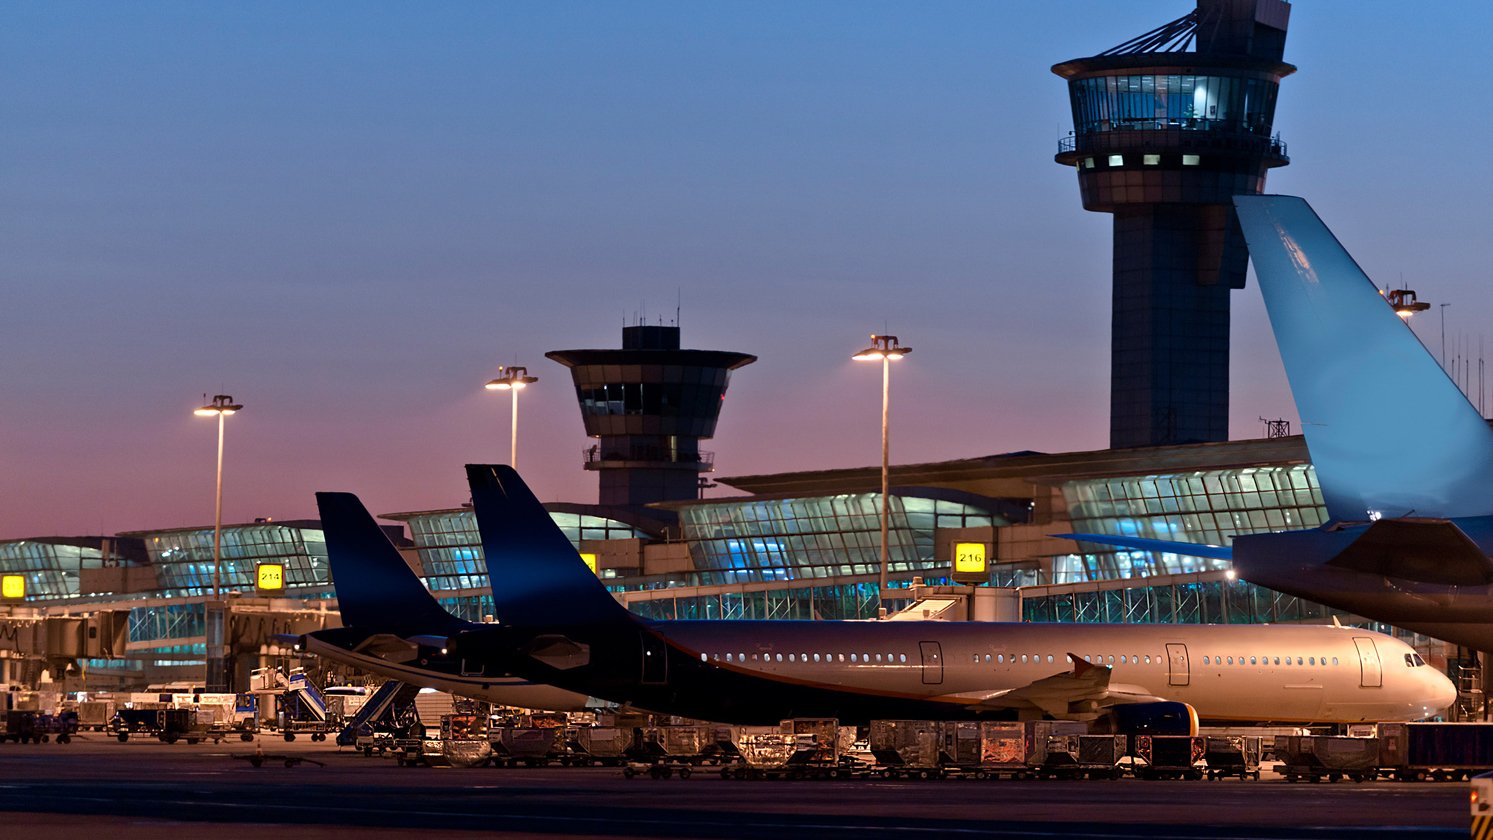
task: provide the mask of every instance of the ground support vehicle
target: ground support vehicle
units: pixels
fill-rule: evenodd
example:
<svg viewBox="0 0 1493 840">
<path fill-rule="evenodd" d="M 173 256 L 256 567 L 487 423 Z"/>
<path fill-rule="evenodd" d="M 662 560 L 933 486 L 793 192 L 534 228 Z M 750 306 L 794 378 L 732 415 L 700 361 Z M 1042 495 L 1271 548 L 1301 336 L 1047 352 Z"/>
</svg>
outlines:
<svg viewBox="0 0 1493 840">
<path fill-rule="evenodd" d="M 534 767 L 545 766 L 567 754 L 563 729 L 550 727 L 528 727 L 506 726 L 493 729 L 489 736 L 491 747 L 491 765 L 495 767 L 510 767 L 521 766 Z"/>
<path fill-rule="evenodd" d="M 1132 767 L 1135 777 L 1143 779 L 1176 779 L 1199 780 L 1204 778 L 1204 769 L 1200 766 L 1205 750 L 1205 739 L 1198 736 L 1174 735 L 1133 735 L 1130 754 L 1133 760 Z"/>
<path fill-rule="evenodd" d="M 212 718 L 211 712 L 188 708 L 157 708 L 135 709 L 117 710 L 111 731 L 120 743 L 127 742 L 133 735 L 149 735 L 169 744 L 182 740 L 189 744 L 195 744 L 203 740 L 213 739 L 215 743 L 222 737 L 214 738 L 210 729 Z"/>
<path fill-rule="evenodd" d="M 581 726 L 566 728 L 564 732 L 566 751 L 560 763 L 579 766 L 622 766 L 635 746 L 636 734 L 632 728 L 613 726 Z"/>
<path fill-rule="evenodd" d="M 8 710 L 4 716 L 5 729 L 0 734 L 0 743 L 7 740 L 17 743 L 43 743 L 54 740 L 59 744 L 68 744 L 77 730 L 77 715 L 71 712 L 55 715 L 33 710 Z"/>
<path fill-rule="evenodd" d="M 1441 781 L 1469 779 L 1473 776 L 1493 770 L 1493 724 L 1483 723 L 1417 722 L 1413 723 L 1383 723 L 1378 726 L 1378 776 L 1403 781 Z"/>
<path fill-rule="evenodd" d="M 1310 782 L 1318 782 L 1324 779 L 1335 782 L 1345 779 L 1362 782 L 1377 779 L 1380 747 L 1379 739 L 1336 736 L 1277 736 L 1273 752 L 1282 763 L 1279 772 L 1289 783 L 1304 779 Z"/>
<path fill-rule="evenodd" d="M 1206 777 L 1211 780 L 1233 776 L 1243 779 L 1259 780 L 1262 745 L 1262 736 L 1206 736 L 1205 741 Z"/>
</svg>

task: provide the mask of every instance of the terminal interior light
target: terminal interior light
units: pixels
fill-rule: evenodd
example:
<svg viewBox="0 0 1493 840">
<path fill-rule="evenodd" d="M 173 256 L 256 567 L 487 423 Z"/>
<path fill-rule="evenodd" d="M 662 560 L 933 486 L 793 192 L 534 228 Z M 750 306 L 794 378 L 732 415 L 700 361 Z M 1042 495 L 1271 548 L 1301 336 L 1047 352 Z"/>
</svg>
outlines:
<svg viewBox="0 0 1493 840">
<path fill-rule="evenodd" d="M 0 577 L 0 597 L 7 599 L 24 599 L 26 589 L 24 575 L 14 574 Z"/>
</svg>

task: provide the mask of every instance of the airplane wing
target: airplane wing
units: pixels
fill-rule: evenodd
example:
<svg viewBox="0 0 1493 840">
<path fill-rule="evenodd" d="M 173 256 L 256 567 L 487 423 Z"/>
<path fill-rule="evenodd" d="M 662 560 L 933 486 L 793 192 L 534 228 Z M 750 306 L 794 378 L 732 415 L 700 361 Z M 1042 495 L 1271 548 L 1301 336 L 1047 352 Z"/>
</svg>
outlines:
<svg viewBox="0 0 1493 840">
<path fill-rule="evenodd" d="M 1232 560 L 1232 548 L 1228 546 L 1219 546 L 1144 538 L 1097 534 L 1070 533 L 1049 535 L 1055 537 L 1137 550 L 1166 552 L 1183 555 L 1213 559 Z"/>
<path fill-rule="evenodd" d="M 418 645 L 393 634 L 373 634 L 355 647 L 355 652 L 379 657 L 395 663 L 411 661 L 418 656 Z"/>
<path fill-rule="evenodd" d="M 1069 653 L 1074 665 L 1073 669 L 1040 679 L 1021 687 L 973 695 L 959 695 L 969 701 L 970 710 L 993 709 L 1037 709 L 1054 718 L 1070 720 L 1089 720 L 1098 716 L 1104 707 L 1124 704 L 1161 702 L 1165 699 L 1153 695 L 1140 686 L 1111 683 L 1112 669 L 1087 662 L 1075 654 Z"/>
</svg>

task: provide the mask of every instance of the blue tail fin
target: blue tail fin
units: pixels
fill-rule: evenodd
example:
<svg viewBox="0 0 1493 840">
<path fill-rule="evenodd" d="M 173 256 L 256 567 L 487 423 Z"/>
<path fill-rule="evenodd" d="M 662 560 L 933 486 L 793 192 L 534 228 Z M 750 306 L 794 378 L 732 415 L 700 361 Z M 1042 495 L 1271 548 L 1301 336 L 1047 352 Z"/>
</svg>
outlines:
<svg viewBox="0 0 1493 840">
<path fill-rule="evenodd" d="M 493 592 L 496 618 L 505 625 L 525 627 L 599 623 L 631 616 L 610 594 L 580 558 L 576 550 L 513 468 L 499 465 L 467 465 L 467 474 Z"/>
<path fill-rule="evenodd" d="M 1236 206 L 1329 513 L 1334 519 L 1358 521 L 1381 516 L 1457 517 L 1493 514 L 1493 432 L 1304 199 L 1286 196 L 1237 196 Z"/>
<path fill-rule="evenodd" d="M 427 590 L 355 495 L 348 493 L 318 492 L 316 496 L 327 547 L 331 572 L 344 626 L 405 636 L 450 634 L 469 627 L 467 623 L 447 613 Z"/>
</svg>

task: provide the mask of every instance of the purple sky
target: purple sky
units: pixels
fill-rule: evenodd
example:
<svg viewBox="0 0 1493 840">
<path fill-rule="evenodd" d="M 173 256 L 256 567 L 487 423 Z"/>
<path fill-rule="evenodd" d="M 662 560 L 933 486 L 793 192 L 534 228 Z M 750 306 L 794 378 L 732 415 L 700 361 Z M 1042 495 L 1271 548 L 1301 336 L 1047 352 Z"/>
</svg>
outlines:
<svg viewBox="0 0 1493 840">
<path fill-rule="evenodd" d="M 1107 442 L 1110 217 L 1082 211 L 1073 173 L 1051 161 L 1072 120 L 1053 62 L 1098 52 L 1189 11 L 1187 0 L 1164 2 L 319 3 L 46 3 L 8 3 L 0 53 L 0 539 L 211 523 L 214 425 L 190 414 L 203 395 L 226 391 L 248 406 L 228 428 L 225 521 L 314 516 L 313 490 L 354 490 L 377 512 L 445 507 L 464 502 L 463 462 L 507 459 L 508 399 L 480 389 L 499 363 L 525 364 L 542 380 L 522 397 L 520 466 L 543 499 L 595 501 L 595 477 L 580 468 L 585 439 L 566 370 L 542 357 L 552 349 L 617 346 L 624 321 L 670 319 L 680 297 L 685 346 L 757 353 L 760 362 L 736 372 L 714 442 L 719 475 L 868 465 L 878 461 L 878 371 L 847 358 L 883 326 L 916 349 L 893 375 L 893 462 L 927 461 L 1021 450 L 1101 449 Z M 1477 351 L 1493 308 L 1487 291 L 1492 79 L 1484 66 L 1491 5 L 1306 2 L 1295 5 L 1286 58 L 1303 69 L 1283 83 L 1277 121 L 1294 163 L 1270 176 L 1271 191 L 1305 195 L 1380 285 L 1405 283 L 1448 309 L 1448 339 Z M 1259 436 L 1258 416 L 1296 418 L 1254 286 L 1234 295 L 1233 436 Z M 1441 338 L 1434 308 L 1416 326 L 1433 349 Z"/>
</svg>

